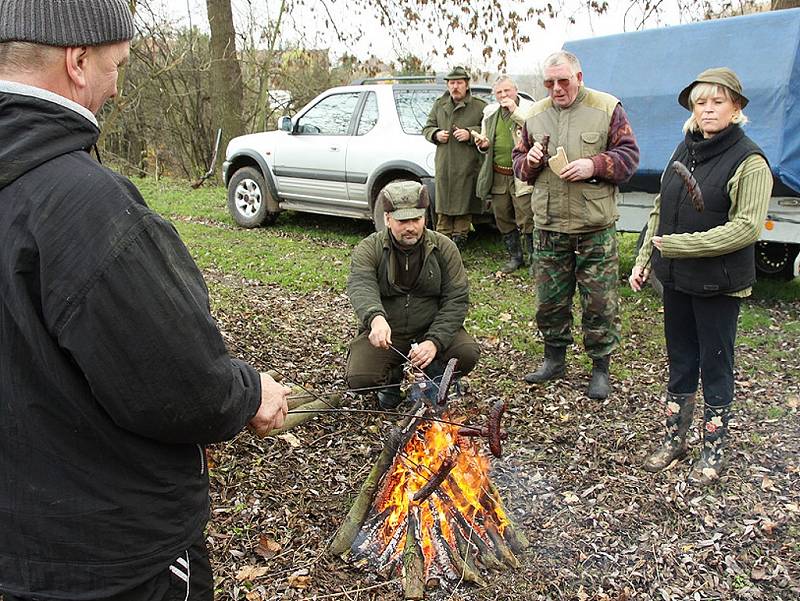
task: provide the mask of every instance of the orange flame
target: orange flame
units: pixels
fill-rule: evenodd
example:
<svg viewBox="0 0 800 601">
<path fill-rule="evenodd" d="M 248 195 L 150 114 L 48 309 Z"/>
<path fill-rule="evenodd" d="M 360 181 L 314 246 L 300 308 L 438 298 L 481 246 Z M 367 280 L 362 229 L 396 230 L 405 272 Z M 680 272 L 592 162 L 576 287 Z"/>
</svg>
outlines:
<svg viewBox="0 0 800 601">
<path fill-rule="evenodd" d="M 493 546 L 487 528 L 493 528 L 500 536 L 510 522 L 503 508 L 500 498 L 489 479 L 490 459 L 480 451 L 484 445 L 470 438 L 458 436 L 458 426 L 436 422 L 425 422 L 418 428 L 398 454 L 386 475 L 374 501 L 371 514 L 384 517 L 376 532 L 381 548 L 374 550 L 383 566 L 400 558 L 405 543 L 407 518 L 410 506 L 419 504 L 419 519 L 420 543 L 425 560 L 425 569 L 428 577 L 442 575 L 443 566 L 451 565 L 450 560 L 440 554 L 447 554 L 447 547 L 458 549 L 457 528 L 468 541 L 475 541 L 478 536 L 486 546 Z M 447 457 L 453 458 L 455 466 L 448 476 L 431 496 L 418 502 L 413 500 L 414 495 L 438 473 Z"/>
</svg>

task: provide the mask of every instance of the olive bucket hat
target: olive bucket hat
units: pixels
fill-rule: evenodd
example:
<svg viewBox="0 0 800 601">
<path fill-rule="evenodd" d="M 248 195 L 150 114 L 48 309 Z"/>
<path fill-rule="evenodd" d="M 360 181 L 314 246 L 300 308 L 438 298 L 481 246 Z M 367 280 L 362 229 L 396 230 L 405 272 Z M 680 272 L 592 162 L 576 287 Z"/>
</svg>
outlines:
<svg viewBox="0 0 800 601">
<path fill-rule="evenodd" d="M 750 101 L 742 94 L 742 85 L 740 80 L 734 71 L 726 67 L 716 67 L 705 70 L 698 75 L 693 82 L 684 88 L 680 93 L 678 97 L 679 104 L 688 110 L 691 110 L 689 99 L 692 88 L 699 83 L 707 83 L 723 86 L 734 93 L 733 99 L 738 98 L 743 109 Z"/>
<path fill-rule="evenodd" d="M 425 214 L 430 203 L 428 191 L 421 183 L 413 181 L 400 181 L 390 183 L 382 189 L 376 201 L 382 204 L 384 212 L 388 213 L 395 219 L 399 221 L 419 218 Z"/>
<path fill-rule="evenodd" d="M 470 80 L 470 75 L 463 66 L 457 66 L 452 69 L 443 79 L 447 81 L 452 80 L 463 80 L 467 81 Z"/>
</svg>

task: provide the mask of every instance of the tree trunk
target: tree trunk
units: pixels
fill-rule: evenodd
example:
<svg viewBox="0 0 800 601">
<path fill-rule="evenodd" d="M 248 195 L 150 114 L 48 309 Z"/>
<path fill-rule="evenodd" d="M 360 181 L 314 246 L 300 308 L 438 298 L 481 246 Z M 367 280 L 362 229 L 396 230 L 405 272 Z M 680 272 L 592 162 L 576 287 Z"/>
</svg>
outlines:
<svg viewBox="0 0 800 601">
<path fill-rule="evenodd" d="M 206 0 L 210 31 L 211 65 L 211 92 L 213 112 L 215 121 L 209 129 L 215 133 L 217 128 L 222 128 L 222 136 L 215 169 L 220 173 L 227 145 L 231 138 L 244 133 L 242 111 L 243 91 L 241 66 L 236 53 L 236 34 L 232 15 L 231 0 Z"/>
<path fill-rule="evenodd" d="M 771 10 L 773 11 L 800 7 L 800 0 L 771 0 Z"/>
</svg>

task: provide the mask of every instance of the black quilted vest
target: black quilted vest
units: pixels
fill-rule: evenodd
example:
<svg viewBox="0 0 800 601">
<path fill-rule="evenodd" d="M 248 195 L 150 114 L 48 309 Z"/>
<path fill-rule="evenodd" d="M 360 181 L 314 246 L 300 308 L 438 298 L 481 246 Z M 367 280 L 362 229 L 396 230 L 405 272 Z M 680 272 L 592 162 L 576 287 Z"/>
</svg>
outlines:
<svg viewBox="0 0 800 601">
<path fill-rule="evenodd" d="M 746 136 L 738 125 L 732 125 L 709 139 L 704 139 L 700 133 L 688 133 L 673 155 L 662 179 L 660 194 L 661 209 L 657 235 L 706 231 L 728 222 L 731 202 L 727 189 L 728 183 L 741 163 L 752 154 L 764 155 L 762 150 Z M 664 258 L 655 248 L 652 261 L 655 275 L 667 287 L 695 296 L 711 296 L 738 291 L 751 286 L 755 281 L 754 244 L 718 257 L 683 258 L 676 259 Z M 670 167 L 675 159 L 687 166 L 694 176 L 702 193 L 705 208 L 700 213 L 694 208 L 683 180 Z"/>
</svg>

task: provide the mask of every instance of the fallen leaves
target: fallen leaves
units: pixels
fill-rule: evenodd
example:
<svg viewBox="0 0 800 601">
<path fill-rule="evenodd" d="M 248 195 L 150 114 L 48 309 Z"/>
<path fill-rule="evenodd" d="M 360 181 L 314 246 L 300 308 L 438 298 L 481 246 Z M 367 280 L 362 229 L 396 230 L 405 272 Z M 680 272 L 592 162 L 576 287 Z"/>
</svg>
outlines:
<svg viewBox="0 0 800 601">
<path fill-rule="evenodd" d="M 693 427 L 688 458 L 676 461 L 668 471 L 650 475 L 640 468 L 643 457 L 663 438 L 663 406 L 659 404 L 668 375 L 663 346 L 661 316 L 643 305 L 625 321 L 628 332 L 612 364 L 613 393 L 606 404 L 590 402 L 584 395 L 590 366 L 579 344 L 570 347 L 567 374 L 561 381 L 531 387 L 519 379 L 540 360 L 541 346 L 534 321 L 521 322 L 516 308 L 493 313 L 496 329 L 478 337 L 483 352 L 466 402 L 460 407 L 470 420 L 482 422 L 482 401 L 496 395 L 508 400 L 510 436 L 503 459 L 493 462 L 493 477 L 513 519 L 532 542 L 532 552 L 521 558 L 521 569 L 492 575 L 486 589 L 465 588 L 458 593 L 471 601 L 539 601 L 550 599 L 673 601 L 701 598 L 793 600 L 800 549 L 795 545 L 800 519 L 800 425 L 797 420 L 800 363 L 797 336 L 788 339 L 778 370 L 764 347 L 753 346 L 753 331 L 737 340 L 737 390 L 726 469 L 719 483 L 699 491 L 684 481 L 701 442 Z M 325 548 L 383 444 L 391 420 L 336 415 L 320 417 L 278 437 L 259 440 L 245 433 L 232 442 L 213 446 L 210 547 L 221 599 L 306 599 L 373 587 L 377 575 L 328 556 Z M 254 282 L 224 286 L 211 282 L 218 319 L 235 354 L 263 369 L 276 367 L 290 384 L 308 386 L 318 393 L 341 389 L 348 342 L 357 329 L 344 296 L 332 290 L 298 294 Z M 386 589 L 350 597 L 382 601 L 399 599 L 398 584 L 378 578 Z M 530 347 L 521 349 L 499 330 L 514 328 L 530 331 Z M 775 308 L 775 321 L 797 320 L 798 307 Z M 369 395 L 349 400 L 355 408 L 373 407 Z M 781 419 L 770 419 L 778 406 L 785 412 Z"/>
</svg>

